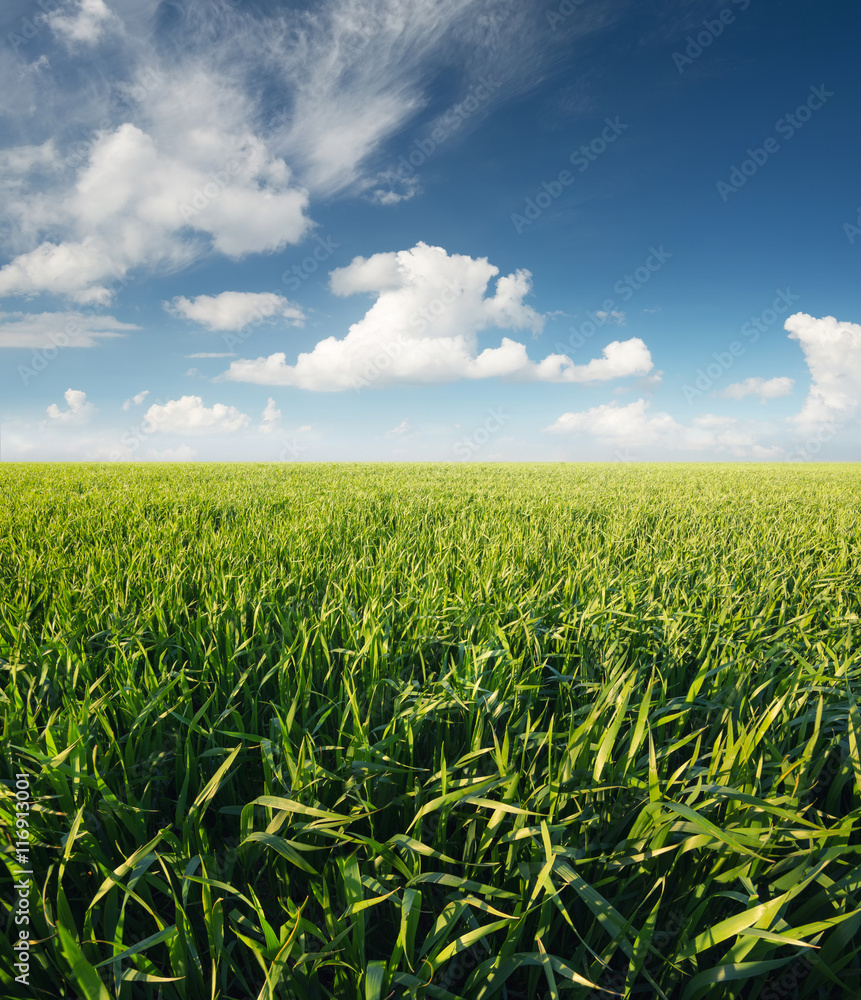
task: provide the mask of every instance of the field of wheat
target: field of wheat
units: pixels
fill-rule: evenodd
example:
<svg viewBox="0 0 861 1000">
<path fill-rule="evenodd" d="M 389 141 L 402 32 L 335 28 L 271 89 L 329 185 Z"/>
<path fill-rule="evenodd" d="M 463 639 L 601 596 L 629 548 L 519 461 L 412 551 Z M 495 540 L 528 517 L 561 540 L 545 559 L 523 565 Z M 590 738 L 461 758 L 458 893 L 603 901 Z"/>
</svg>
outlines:
<svg viewBox="0 0 861 1000">
<path fill-rule="evenodd" d="M 861 563 L 861 467 L 852 465 L 0 465 L 0 672 L 2 676 L 2 994 L 56 998 L 177 1000 L 594 997 L 861 997 Z"/>
</svg>

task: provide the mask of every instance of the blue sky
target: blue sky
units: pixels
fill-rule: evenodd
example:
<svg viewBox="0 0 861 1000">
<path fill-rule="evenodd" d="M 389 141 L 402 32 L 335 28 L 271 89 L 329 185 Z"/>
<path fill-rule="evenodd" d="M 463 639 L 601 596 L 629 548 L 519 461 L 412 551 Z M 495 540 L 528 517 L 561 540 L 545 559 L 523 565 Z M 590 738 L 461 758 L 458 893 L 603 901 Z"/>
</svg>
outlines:
<svg viewBox="0 0 861 1000">
<path fill-rule="evenodd" d="M 637 3 L 620 0 L 563 0 L 548 4 L 487 0 L 331 0 L 311 5 L 271 0 L 11 0 L 4 6 L 0 68 L 0 235 L 0 416 L 3 460 L 754 460 L 855 460 L 861 438 L 861 206 L 857 11 L 844 3 L 767 5 L 751 0 Z"/>
</svg>

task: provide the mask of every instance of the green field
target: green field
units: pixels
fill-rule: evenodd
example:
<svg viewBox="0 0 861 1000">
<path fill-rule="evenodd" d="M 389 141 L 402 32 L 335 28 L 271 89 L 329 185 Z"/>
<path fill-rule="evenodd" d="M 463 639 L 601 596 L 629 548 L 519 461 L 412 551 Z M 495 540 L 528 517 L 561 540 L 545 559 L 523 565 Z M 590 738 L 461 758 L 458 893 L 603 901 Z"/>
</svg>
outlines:
<svg viewBox="0 0 861 1000">
<path fill-rule="evenodd" d="M 470 465 L 0 465 L 0 669 L 2 673 L 3 881 L 2 996 L 192 1000 L 425 997 L 836 997 L 861 997 L 861 565 L 861 465 Z M 18 883 L 31 880 L 29 986 L 12 980 Z M 17 814 L 30 824 L 32 876 L 23 877 L 11 840 Z M 33 808 L 16 813 L 15 776 L 24 772 Z"/>
</svg>

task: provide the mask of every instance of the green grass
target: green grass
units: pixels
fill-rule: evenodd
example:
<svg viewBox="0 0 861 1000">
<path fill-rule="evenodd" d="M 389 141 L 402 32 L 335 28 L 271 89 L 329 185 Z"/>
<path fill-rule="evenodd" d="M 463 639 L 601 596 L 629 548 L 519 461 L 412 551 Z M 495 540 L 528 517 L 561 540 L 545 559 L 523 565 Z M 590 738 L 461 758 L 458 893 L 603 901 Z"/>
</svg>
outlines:
<svg viewBox="0 0 861 1000">
<path fill-rule="evenodd" d="M 4 828 L 15 826 L 14 773 L 31 773 L 34 884 L 30 987 L 11 981 L 17 865 L 8 836 L 2 843 L 2 995 L 170 1000 L 584 997 L 852 997 L 861 996 L 861 670 L 860 467 L 812 465 L 4 466 L 0 466 L 0 646 Z"/>
</svg>

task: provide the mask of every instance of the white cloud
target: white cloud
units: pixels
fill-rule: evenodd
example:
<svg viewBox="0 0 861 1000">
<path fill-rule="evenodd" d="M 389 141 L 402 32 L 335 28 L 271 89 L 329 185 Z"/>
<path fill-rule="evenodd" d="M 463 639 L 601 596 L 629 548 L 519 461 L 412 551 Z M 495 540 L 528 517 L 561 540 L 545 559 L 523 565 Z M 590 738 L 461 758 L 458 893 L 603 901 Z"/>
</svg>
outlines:
<svg viewBox="0 0 861 1000">
<path fill-rule="evenodd" d="M 794 379 L 786 377 L 777 377 L 767 380 L 761 377 L 751 377 L 740 382 L 731 384 L 721 393 L 724 397 L 739 400 L 749 395 L 757 395 L 763 403 L 767 400 L 786 396 L 790 394 L 794 385 Z"/>
<path fill-rule="evenodd" d="M 792 421 L 800 433 L 809 433 L 830 425 L 841 424 L 856 416 L 861 400 L 861 325 L 838 320 L 829 316 L 818 319 L 803 313 L 797 313 L 786 320 L 785 327 L 790 333 L 790 338 L 800 342 L 811 376 L 811 385 L 802 409 Z"/>
<path fill-rule="evenodd" d="M 626 321 L 626 315 L 624 311 L 614 310 L 609 312 L 599 310 L 594 314 L 604 322 L 614 323 L 620 325 L 624 325 Z"/>
<path fill-rule="evenodd" d="M 527 28 L 528 14 L 516 2 L 478 0 L 338 0 L 317 6 L 304 16 L 293 10 L 264 46 L 264 52 L 278 54 L 283 81 L 294 95 L 294 113 L 278 147 L 296 160 L 310 189 L 327 196 L 360 182 L 363 165 L 371 160 L 389 137 L 402 132 L 411 119 L 429 104 L 425 83 L 455 51 L 468 66 L 467 85 L 498 64 L 510 89 L 519 89 L 526 77 L 534 77 L 535 32 Z M 409 184 L 387 201 L 385 188 L 380 188 L 379 202 L 384 205 L 409 196 Z"/>
<path fill-rule="evenodd" d="M 95 346 L 102 340 L 125 336 L 125 331 L 140 330 L 138 325 L 118 321 L 112 316 L 84 315 L 74 312 L 50 312 L 36 313 L 14 312 L 0 312 L 0 348 L 25 348 L 40 349 L 54 347 L 88 348 Z"/>
<path fill-rule="evenodd" d="M 692 423 L 694 426 L 716 430 L 722 430 L 733 426 L 738 422 L 736 418 L 732 416 L 709 414 L 704 414 L 693 418 Z"/>
<path fill-rule="evenodd" d="M 63 7 L 44 15 L 44 19 L 56 36 L 69 45 L 79 44 L 92 45 L 98 42 L 112 24 L 116 26 L 118 21 L 103 0 L 77 0 L 73 10 L 67 13 Z"/>
<path fill-rule="evenodd" d="M 408 434 L 413 430 L 412 426 L 408 420 L 405 419 L 385 433 L 384 437 L 391 438 L 398 438 Z"/>
<path fill-rule="evenodd" d="M 277 407 L 274 398 L 269 397 L 265 408 L 262 415 L 262 422 L 259 428 L 262 433 L 267 434 L 277 431 L 280 427 L 282 416 L 282 412 Z"/>
<path fill-rule="evenodd" d="M 409 200 L 419 193 L 420 187 L 418 179 L 413 176 L 400 176 L 393 168 L 378 174 L 375 179 L 367 181 L 363 186 L 366 190 L 365 198 L 376 205 L 387 206 L 396 205 L 403 201 Z"/>
<path fill-rule="evenodd" d="M 647 345 L 639 338 L 632 338 L 626 341 L 613 341 L 602 350 L 603 358 L 595 359 L 582 366 L 575 365 L 565 355 L 551 355 L 534 366 L 534 378 L 541 381 L 562 382 L 599 382 L 634 375 L 646 375 L 654 367 Z"/>
<path fill-rule="evenodd" d="M 8 210 L 18 243 L 37 242 L 36 247 L 21 253 L 0 270 L 0 295 L 30 295 L 44 291 L 64 295 L 79 303 L 108 303 L 113 297 L 111 281 L 128 281 L 127 274 L 137 266 L 160 271 L 178 270 L 212 249 L 236 259 L 249 253 L 272 252 L 299 241 L 307 231 L 307 193 L 293 185 L 291 172 L 283 160 L 274 157 L 241 120 L 240 109 L 225 109 L 226 120 L 204 121 L 193 115 L 187 131 L 180 136 L 151 133 L 128 122 L 98 136 L 72 184 L 66 182 L 46 196 L 42 191 L 22 195 Z M 207 85 L 198 75 L 189 82 L 192 94 Z"/>
<path fill-rule="evenodd" d="M 760 439 L 774 432 L 774 426 L 740 421 L 735 418 L 707 414 L 694 418 L 690 425 L 682 425 L 665 411 L 652 412 L 651 404 L 643 398 L 624 406 L 615 403 L 603 404 L 585 411 L 565 413 L 544 431 L 551 433 L 594 438 L 602 444 L 623 448 L 651 446 L 673 450 L 706 450 L 732 454 L 736 457 L 766 457 L 753 450 L 761 447 L 758 443 Z M 783 454 L 783 449 L 778 448 L 775 454 Z"/>
<path fill-rule="evenodd" d="M 122 405 L 122 409 L 125 411 L 129 411 L 134 406 L 140 405 L 146 398 L 150 394 L 148 389 L 143 391 L 128 399 L 126 399 Z"/>
<path fill-rule="evenodd" d="M 93 404 L 87 401 L 87 394 L 83 391 L 69 388 L 64 394 L 68 409 L 62 411 L 56 403 L 49 404 L 46 411 L 51 419 L 63 424 L 81 424 L 86 423 L 95 411 Z"/>
<path fill-rule="evenodd" d="M 568 412 L 560 416 L 555 423 L 545 429 L 549 433 L 568 434 L 582 433 L 591 435 L 604 442 L 626 446 L 653 444 L 663 438 L 681 433 L 684 429 L 669 414 L 662 412 L 650 415 L 651 404 L 643 398 L 621 407 L 616 403 L 604 404 L 579 412 Z"/>
<path fill-rule="evenodd" d="M 148 432 L 156 432 L 180 434 L 187 433 L 231 433 L 246 427 L 250 422 L 250 418 L 235 407 L 217 403 L 208 409 L 200 396 L 184 396 L 177 400 L 172 400 L 163 405 L 153 404 L 147 411 L 143 420 Z"/>
<path fill-rule="evenodd" d="M 3 453 L 7 460 L 23 457 L 33 452 L 37 449 L 37 443 L 24 437 L 24 436 L 18 433 L 10 432 L 4 428 L 3 435 Z"/>
<path fill-rule="evenodd" d="M 261 321 L 277 318 L 286 320 L 289 325 L 302 326 L 305 319 L 302 309 L 283 296 L 273 293 L 262 293 L 227 291 L 214 295 L 200 295 L 192 299 L 180 296 L 163 305 L 169 312 L 204 326 L 211 331 L 239 331 L 256 320 Z M 210 357 L 229 356 L 224 354 L 198 354 L 189 357 Z"/>
<path fill-rule="evenodd" d="M 214 252 L 233 258 L 282 250 L 308 233 L 309 191 L 323 198 L 347 190 L 387 205 L 413 196 L 418 188 L 409 163 L 406 176 L 393 163 L 414 147 L 391 149 L 389 165 L 380 162 L 388 140 L 431 142 L 406 131 L 421 112 L 430 136 L 450 112 L 432 104 L 442 72 L 455 99 L 466 98 L 452 131 L 464 136 L 497 104 L 545 80 L 548 67 L 574 36 L 598 31 L 619 15 L 603 4 L 587 17 L 570 18 L 548 35 L 544 16 L 515 0 L 332 0 L 312 5 L 253 5 L 211 0 L 70 0 L 46 18 L 57 37 L 71 48 L 110 41 L 85 86 L 71 86 L 63 75 L 51 72 L 47 58 L 18 53 L 0 67 L 0 109 L 14 114 L 21 141 L 2 155 L 15 171 L 1 170 L 0 188 L 17 196 L 2 199 L 4 249 L 11 260 L 0 272 L 0 295 L 58 294 L 80 304 L 111 302 L 118 282 L 139 271 L 174 272 Z M 501 81 L 470 111 L 485 76 Z"/>
<path fill-rule="evenodd" d="M 27 175 L 32 172 L 42 173 L 56 164 L 57 153 L 53 138 L 39 145 L 22 145 L 0 151 L 0 189 L 4 189 L 8 192 L 22 186 Z"/>
<path fill-rule="evenodd" d="M 182 444 L 174 449 L 169 448 L 164 450 L 148 449 L 147 456 L 150 460 L 166 462 L 177 462 L 190 461 L 196 457 L 197 452 L 186 444 Z"/>
<path fill-rule="evenodd" d="M 578 367 L 565 355 L 551 355 L 537 364 L 529 360 L 525 346 L 504 336 L 499 347 L 478 351 L 478 334 L 487 328 L 526 329 L 536 334 L 543 328 L 544 317 L 523 301 L 531 289 L 531 274 L 523 269 L 497 279 L 500 270 L 485 259 L 456 254 L 419 242 L 413 249 L 355 258 L 350 265 L 331 272 L 331 291 L 340 296 L 369 292 L 377 298 L 362 320 L 352 325 L 344 339 L 330 337 L 318 343 L 312 352 L 300 354 L 295 365 L 287 365 L 285 353 L 233 362 L 223 378 L 260 384 L 289 385 L 320 391 L 336 391 L 368 385 L 380 386 L 397 383 L 437 383 L 502 376 L 522 381 L 587 382 L 648 373 L 653 366 L 647 347 L 640 339 L 610 343 L 600 358 Z M 488 295 L 490 282 L 496 277 L 495 289 Z"/>
</svg>

